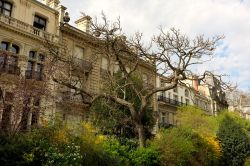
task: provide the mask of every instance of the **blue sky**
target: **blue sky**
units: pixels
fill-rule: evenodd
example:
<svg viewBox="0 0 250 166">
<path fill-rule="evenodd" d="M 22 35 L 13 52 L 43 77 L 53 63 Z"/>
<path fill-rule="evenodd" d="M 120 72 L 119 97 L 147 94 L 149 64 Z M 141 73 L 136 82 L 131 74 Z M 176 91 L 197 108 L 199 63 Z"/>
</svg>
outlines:
<svg viewBox="0 0 250 166">
<path fill-rule="evenodd" d="M 179 29 L 187 35 L 192 36 L 203 34 L 206 36 L 211 37 L 215 35 L 225 35 L 225 38 L 217 49 L 215 58 L 211 61 L 199 67 L 199 71 L 212 70 L 218 73 L 222 73 L 230 75 L 229 79 L 233 82 L 238 84 L 239 88 L 243 90 L 249 90 L 250 86 L 250 0 L 142 0 L 88 0 L 61 0 L 61 4 L 67 7 L 71 18 L 72 23 L 80 16 L 80 12 L 83 12 L 92 17 L 99 17 L 102 10 L 103 10 L 110 19 L 115 19 L 120 16 L 123 29 L 127 34 L 131 35 L 135 32 L 139 31 L 143 33 L 146 39 L 148 39 L 153 35 L 158 33 L 158 28 L 160 25 L 167 29 L 174 27 Z"/>
</svg>

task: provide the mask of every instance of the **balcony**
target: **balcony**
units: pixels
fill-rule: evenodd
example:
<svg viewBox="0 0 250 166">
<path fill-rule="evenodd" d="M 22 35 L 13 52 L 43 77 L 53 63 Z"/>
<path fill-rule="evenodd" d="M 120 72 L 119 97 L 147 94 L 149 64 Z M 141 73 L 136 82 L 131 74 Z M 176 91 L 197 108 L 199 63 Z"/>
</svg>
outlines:
<svg viewBox="0 0 250 166">
<path fill-rule="evenodd" d="M 92 69 L 92 63 L 86 60 L 81 59 L 77 58 L 73 58 L 72 61 L 72 66 L 73 70 L 82 71 L 80 72 L 89 73 Z"/>
<path fill-rule="evenodd" d="M 25 74 L 25 78 L 28 79 L 33 79 L 39 81 L 43 81 L 44 79 L 42 73 L 40 72 L 30 70 L 26 70 Z"/>
<path fill-rule="evenodd" d="M 21 21 L 11 17 L 1 14 L 0 15 L 0 26 L 5 26 L 13 28 L 14 30 L 18 30 L 23 31 L 23 32 L 31 35 L 36 36 L 42 39 L 45 39 L 51 42 L 57 42 L 59 41 L 59 37 L 57 35 L 51 34 L 40 29 L 33 27 L 33 26 Z"/>
<path fill-rule="evenodd" d="M 187 103 L 183 103 L 176 100 L 171 99 L 164 96 L 158 96 L 158 101 L 160 101 L 174 106 L 178 106 L 187 105 Z"/>
</svg>

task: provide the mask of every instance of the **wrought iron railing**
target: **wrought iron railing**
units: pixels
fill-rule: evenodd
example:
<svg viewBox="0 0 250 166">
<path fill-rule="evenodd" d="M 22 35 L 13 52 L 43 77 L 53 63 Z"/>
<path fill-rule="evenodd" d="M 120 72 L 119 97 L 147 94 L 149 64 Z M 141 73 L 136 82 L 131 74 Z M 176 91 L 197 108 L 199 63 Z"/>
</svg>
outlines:
<svg viewBox="0 0 250 166">
<path fill-rule="evenodd" d="M 180 102 L 176 100 L 171 99 L 164 96 L 158 96 L 158 101 L 161 101 L 166 103 L 169 104 L 176 106 L 188 105 L 187 104 L 187 103 Z"/>
</svg>

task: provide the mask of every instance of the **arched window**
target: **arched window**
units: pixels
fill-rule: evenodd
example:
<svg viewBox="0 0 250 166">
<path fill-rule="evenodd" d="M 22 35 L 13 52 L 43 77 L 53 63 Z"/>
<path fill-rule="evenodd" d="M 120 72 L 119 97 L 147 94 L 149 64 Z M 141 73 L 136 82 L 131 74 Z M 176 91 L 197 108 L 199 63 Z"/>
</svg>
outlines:
<svg viewBox="0 0 250 166">
<path fill-rule="evenodd" d="M 186 88 L 185 91 L 185 97 L 189 97 L 189 92 Z"/>
</svg>

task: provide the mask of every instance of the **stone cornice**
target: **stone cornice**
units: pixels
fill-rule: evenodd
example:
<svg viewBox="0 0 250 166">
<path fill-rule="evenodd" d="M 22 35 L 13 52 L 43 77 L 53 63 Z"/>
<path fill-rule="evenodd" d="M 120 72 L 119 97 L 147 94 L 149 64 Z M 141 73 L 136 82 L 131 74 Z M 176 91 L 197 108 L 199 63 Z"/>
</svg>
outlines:
<svg viewBox="0 0 250 166">
<path fill-rule="evenodd" d="M 43 8 L 52 12 L 56 14 L 58 14 L 60 13 L 56 10 L 40 2 L 36 0 L 27 0 L 30 1 L 32 3 L 33 3 Z"/>
</svg>

